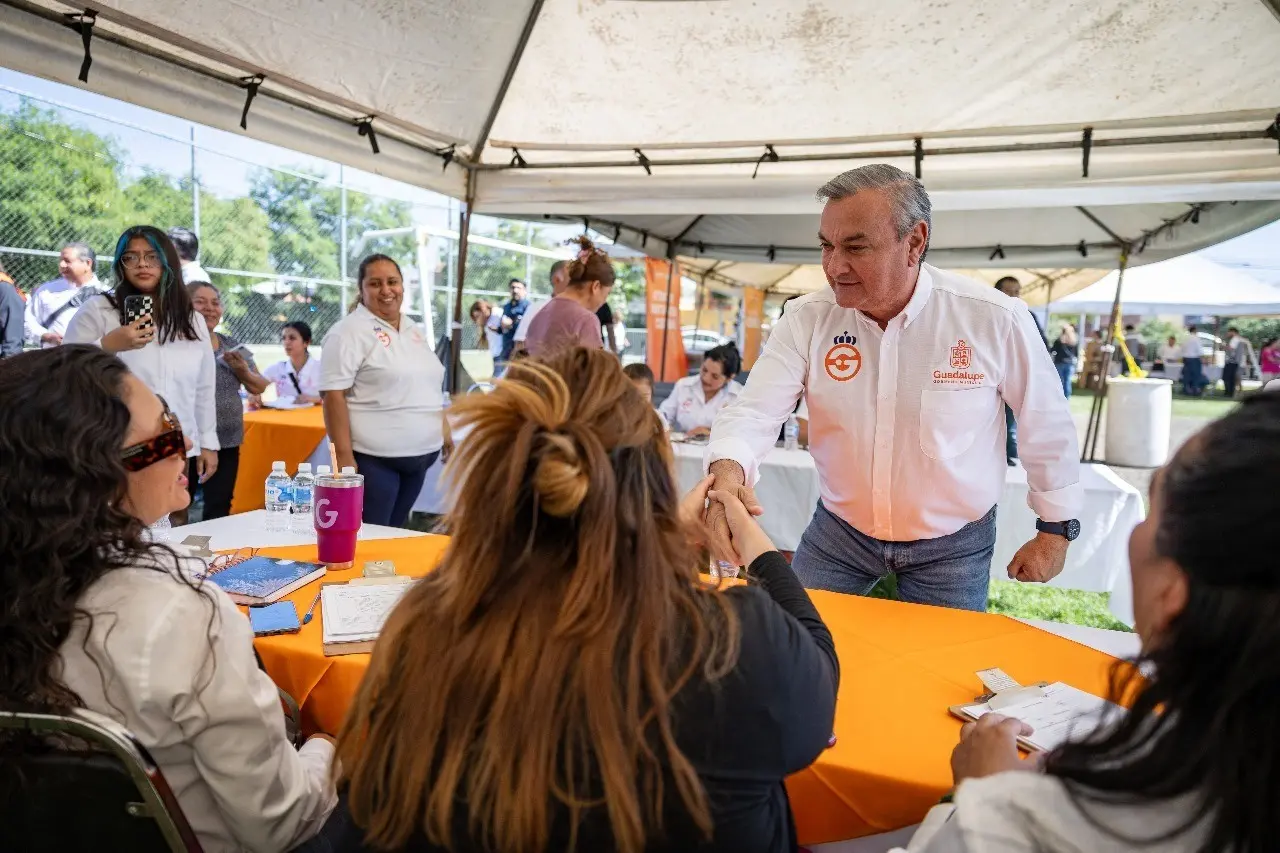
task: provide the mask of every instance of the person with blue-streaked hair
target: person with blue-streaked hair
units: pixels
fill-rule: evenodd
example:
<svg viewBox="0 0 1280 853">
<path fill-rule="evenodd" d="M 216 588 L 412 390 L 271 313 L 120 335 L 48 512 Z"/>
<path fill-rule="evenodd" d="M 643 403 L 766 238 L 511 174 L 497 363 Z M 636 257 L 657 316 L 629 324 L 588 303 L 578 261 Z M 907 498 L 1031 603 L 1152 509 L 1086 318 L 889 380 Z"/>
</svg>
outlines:
<svg viewBox="0 0 1280 853">
<path fill-rule="evenodd" d="M 152 226 L 136 225 L 124 231 L 116 245 L 113 264 L 113 290 L 90 298 L 76 313 L 63 340 L 67 343 L 92 343 L 118 356 L 144 384 L 167 402 L 193 444 L 187 454 L 191 463 L 186 477 L 197 477 L 204 483 L 216 472 L 220 445 L 217 438 L 215 400 L 216 365 L 205 321 L 196 314 L 182 278 L 181 263 L 176 248 L 164 232 Z M 126 304 L 131 296 L 140 296 L 149 313 L 129 321 Z"/>
</svg>

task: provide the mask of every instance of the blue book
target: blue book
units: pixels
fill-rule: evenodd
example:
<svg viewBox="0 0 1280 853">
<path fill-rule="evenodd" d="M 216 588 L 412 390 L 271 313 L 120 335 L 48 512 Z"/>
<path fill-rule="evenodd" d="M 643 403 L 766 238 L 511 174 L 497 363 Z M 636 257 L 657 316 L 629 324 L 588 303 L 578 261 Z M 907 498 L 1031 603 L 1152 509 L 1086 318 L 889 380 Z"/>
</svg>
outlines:
<svg viewBox="0 0 1280 853">
<path fill-rule="evenodd" d="M 256 556 L 205 576 L 208 580 L 221 588 L 238 604 L 259 605 L 271 603 L 326 575 L 326 566 L 319 564 L 260 556 Z"/>
</svg>

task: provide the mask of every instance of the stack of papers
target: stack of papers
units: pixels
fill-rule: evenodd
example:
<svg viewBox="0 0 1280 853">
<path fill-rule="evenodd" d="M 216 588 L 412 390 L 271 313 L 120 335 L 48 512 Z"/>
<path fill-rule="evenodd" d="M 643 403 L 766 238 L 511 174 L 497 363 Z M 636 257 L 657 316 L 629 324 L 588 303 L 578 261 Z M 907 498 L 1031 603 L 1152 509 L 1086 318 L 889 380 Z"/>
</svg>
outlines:
<svg viewBox="0 0 1280 853">
<path fill-rule="evenodd" d="M 993 709 L 985 702 L 962 706 L 956 709 L 961 717 L 976 720 L 989 713 L 996 713 L 1023 721 L 1035 729 L 1031 735 L 1019 737 L 1019 742 L 1031 749 L 1049 751 L 1071 739 L 1079 739 L 1105 722 L 1124 712 L 1122 708 L 1097 696 L 1059 682 L 1043 686 L 1038 695 L 1030 695 L 1015 704 Z"/>
<path fill-rule="evenodd" d="M 393 583 L 365 583 L 329 584 L 322 587 L 321 598 L 324 651 L 326 655 L 336 655 L 369 652 L 388 617 L 400 599 L 413 585 L 409 578 L 398 578 Z"/>
</svg>

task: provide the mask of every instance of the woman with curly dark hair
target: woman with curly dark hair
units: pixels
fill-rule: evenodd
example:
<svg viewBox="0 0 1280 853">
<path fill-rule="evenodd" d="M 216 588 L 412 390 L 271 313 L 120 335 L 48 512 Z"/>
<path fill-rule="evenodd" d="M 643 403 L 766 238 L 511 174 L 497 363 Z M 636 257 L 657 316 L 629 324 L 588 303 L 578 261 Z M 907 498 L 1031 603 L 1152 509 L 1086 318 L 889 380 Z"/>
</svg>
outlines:
<svg viewBox="0 0 1280 853">
<path fill-rule="evenodd" d="M 114 356 L 92 346 L 67 345 L 6 359 L 0 366 L 0 446 L 6 450 L 0 474 L 0 634 L 0 707 L 68 713 L 81 707 L 107 716 L 128 727 L 157 760 L 205 850 L 284 850 L 315 834 L 336 802 L 328 777 L 333 745 L 315 738 L 296 753 L 287 739 L 276 687 L 256 666 L 249 623 L 220 589 L 192 579 L 204 565 L 148 540 L 144 530 L 162 516 L 188 506 L 185 455 L 190 443 L 169 407 Z M 0 760 L 0 784 L 22 784 L 7 775 Z M 17 745 L 0 740 L 0 753 Z"/>
</svg>

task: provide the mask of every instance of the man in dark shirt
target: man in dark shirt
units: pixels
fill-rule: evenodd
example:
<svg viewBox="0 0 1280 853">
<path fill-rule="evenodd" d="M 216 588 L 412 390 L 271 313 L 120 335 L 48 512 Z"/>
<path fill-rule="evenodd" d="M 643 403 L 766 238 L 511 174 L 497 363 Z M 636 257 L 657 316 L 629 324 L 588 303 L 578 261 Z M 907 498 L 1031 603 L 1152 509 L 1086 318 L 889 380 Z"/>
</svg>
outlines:
<svg viewBox="0 0 1280 853">
<path fill-rule="evenodd" d="M 612 311 L 607 301 L 597 310 L 596 314 L 601 326 L 602 332 L 607 349 L 616 355 L 619 353 L 619 348 L 616 338 L 614 325 L 615 321 Z"/>
<path fill-rule="evenodd" d="M 510 300 L 502 306 L 503 318 L 501 322 L 501 329 L 503 337 L 503 347 L 500 361 L 505 362 L 510 360 L 515 346 L 515 335 L 521 321 L 530 304 L 527 298 L 527 287 L 522 280 L 514 278 L 509 281 Z"/>
<path fill-rule="evenodd" d="M 1005 408 L 1006 428 L 1006 453 L 1008 466 L 1013 466 L 1018 458 L 1017 441 L 1017 426 L 1011 409 L 1007 404 Z M 1021 285 L 1016 277 L 1006 276 L 998 280 L 995 285 L 996 289 L 1007 296 L 1016 299 L 1020 299 Z M 1031 315 L 1043 341 L 1048 349 L 1048 343 L 1044 328 L 1038 316 L 1032 310 Z"/>
<path fill-rule="evenodd" d="M 25 304 L 12 279 L 0 264 L 0 358 L 13 356 L 21 353 L 23 349 Z"/>
</svg>

